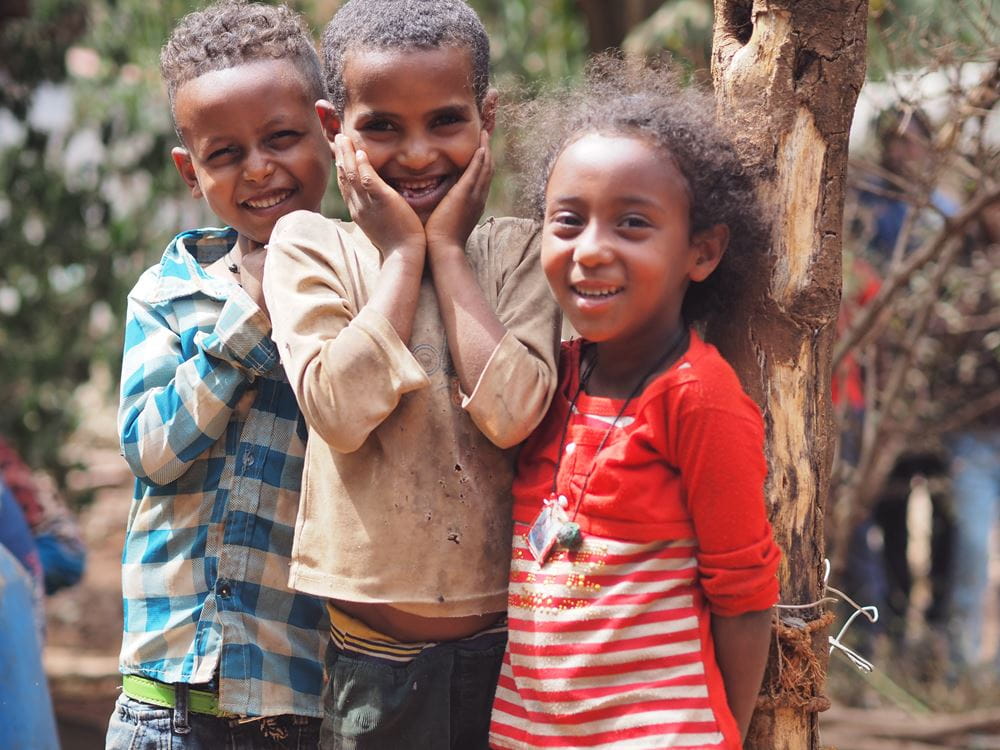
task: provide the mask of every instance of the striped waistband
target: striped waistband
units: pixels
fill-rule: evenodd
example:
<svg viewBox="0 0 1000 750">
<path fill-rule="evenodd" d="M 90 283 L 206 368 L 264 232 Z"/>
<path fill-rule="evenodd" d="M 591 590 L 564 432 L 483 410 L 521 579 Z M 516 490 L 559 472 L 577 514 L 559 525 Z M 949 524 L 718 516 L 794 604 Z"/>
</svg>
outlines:
<svg viewBox="0 0 1000 750">
<path fill-rule="evenodd" d="M 359 620 L 328 603 L 327 608 L 329 613 L 331 638 L 338 649 L 396 663 L 406 663 L 413 660 L 424 651 L 439 645 L 440 641 L 403 642 L 370 627 Z M 483 630 L 454 642 L 469 644 L 478 639 L 507 633 L 507 621 L 505 617 Z"/>
</svg>

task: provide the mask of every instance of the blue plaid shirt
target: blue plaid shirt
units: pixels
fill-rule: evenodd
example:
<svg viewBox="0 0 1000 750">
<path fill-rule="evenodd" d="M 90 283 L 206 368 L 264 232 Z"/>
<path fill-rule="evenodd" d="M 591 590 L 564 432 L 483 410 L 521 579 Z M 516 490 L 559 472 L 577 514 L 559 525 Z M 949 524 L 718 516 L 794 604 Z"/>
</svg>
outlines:
<svg viewBox="0 0 1000 750">
<path fill-rule="evenodd" d="M 160 263 L 143 274 L 129 295 L 118 424 L 123 455 L 137 478 L 123 555 L 124 635 L 119 669 L 170 683 L 215 683 L 223 710 L 246 716 L 289 714 L 322 716 L 323 653 L 330 628 L 322 600 L 289 590 L 287 583 L 307 431 L 270 336 L 270 321 L 237 284 L 207 275 L 200 266 L 219 258 L 237 241 L 234 230 L 203 229 L 181 233 L 170 243 Z"/>
</svg>

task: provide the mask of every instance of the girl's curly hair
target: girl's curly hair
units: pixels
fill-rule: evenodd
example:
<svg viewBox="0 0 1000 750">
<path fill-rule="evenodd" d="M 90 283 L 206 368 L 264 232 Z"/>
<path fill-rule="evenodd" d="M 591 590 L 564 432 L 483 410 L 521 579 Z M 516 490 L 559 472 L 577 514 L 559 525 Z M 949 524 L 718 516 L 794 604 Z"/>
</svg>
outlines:
<svg viewBox="0 0 1000 750">
<path fill-rule="evenodd" d="M 725 309 L 724 301 L 733 297 L 754 260 L 754 255 L 766 249 L 766 225 L 756 200 L 756 176 L 740 161 L 715 112 L 715 101 L 709 93 L 681 83 L 680 74 L 663 64 L 637 63 L 602 54 L 591 61 L 580 85 L 545 92 L 542 96 L 510 108 L 515 127 L 513 158 L 522 175 L 524 208 L 536 218 L 543 219 L 546 183 L 557 158 L 569 144 L 589 133 L 641 137 L 661 149 L 686 178 L 690 196 L 690 226 L 692 233 L 720 223 L 729 226 L 730 243 L 717 269 L 707 280 L 689 285 L 681 312 L 689 325 Z"/>
<path fill-rule="evenodd" d="M 287 59 L 299 69 L 312 97 L 319 99 L 326 97 L 321 65 L 310 31 L 300 15 L 284 5 L 269 5 L 241 0 L 223 0 L 185 16 L 179 21 L 161 50 L 160 71 L 167 88 L 171 113 L 173 118 L 176 92 L 184 83 L 212 71 L 226 69 L 261 60 Z"/>
</svg>

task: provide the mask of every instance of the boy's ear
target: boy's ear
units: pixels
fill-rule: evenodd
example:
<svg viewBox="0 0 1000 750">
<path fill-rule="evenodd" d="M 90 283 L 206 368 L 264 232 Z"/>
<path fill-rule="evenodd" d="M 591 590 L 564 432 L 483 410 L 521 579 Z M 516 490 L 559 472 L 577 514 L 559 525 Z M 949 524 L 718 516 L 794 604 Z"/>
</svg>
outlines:
<svg viewBox="0 0 1000 750">
<path fill-rule="evenodd" d="M 199 199 L 203 196 L 191 158 L 187 149 L 180 147 L 174 147 L 171 152 L 172 159 L 180 175 L 184 181 L 190 188 L 193 197 Z"/>
<path fill-rule="evenodd" d="M 694 253 L 694 263 L 689 272 L 690 281 L 700 282 L 705 280 L 717 267 L 721 261 L 729 241 L 729 227 L 725 224 L 717 224 L 697 232 L 692 237 L 691 246 Z"/>
<path fill-rule="evenodd" d="M 481 117 L 484 129 L 492 136 L 496 123 L 496 116 L 498 107 L 499 97 L 497 89 L 490 88 L 485 95 L 481 109 Z"/>
<path fill-rule="evenodd" d="M 326 138 L 332 143 L 336 135 L 341 132 L 341 122 L 333 104 L 329 101 L 325 99 L 318 99 L 315 104 L 315 108 L 321 122 Z"/>
</svg>

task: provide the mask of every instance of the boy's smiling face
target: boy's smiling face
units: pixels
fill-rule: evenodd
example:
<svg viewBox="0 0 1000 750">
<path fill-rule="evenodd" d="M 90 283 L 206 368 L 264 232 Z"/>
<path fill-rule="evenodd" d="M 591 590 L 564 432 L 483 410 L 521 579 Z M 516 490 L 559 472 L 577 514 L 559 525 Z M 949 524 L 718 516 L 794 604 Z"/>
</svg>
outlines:
<svg viewBox="0 0 1000 750">
<path fill-rule="evenodd" d="M 496 92 L 489 93 L 480 109 L 472 83 L 472 67 L 469 50 L 458 46 L 443 46 L 438 48 L 397 50 L 355 49 L 348 54 L 344 68 L 344 85 L 347 97 L 341 125 L 342 132 L 350 137 L 355 147 L 364 150 L 377 174 L 404 198 L 424 223 L 447 192 L 457 181 L 479 147 L 482 129 L 493 132 Z"/>
<path fill-rule="evenodd" d="M 242 240 L 265 245 L 278 218 L 297 209 L 318 210 L 328 182 L 333 157 L 306 80 L 291 61 L 276 59 L 257 61 L 210 72 L 181 84 L 174 98 L 174 117 L 186 147 L 173 149 L 174 163 L 195 197 L 203 196 L 219 219 L 237 230 Z"/>
</svg>

